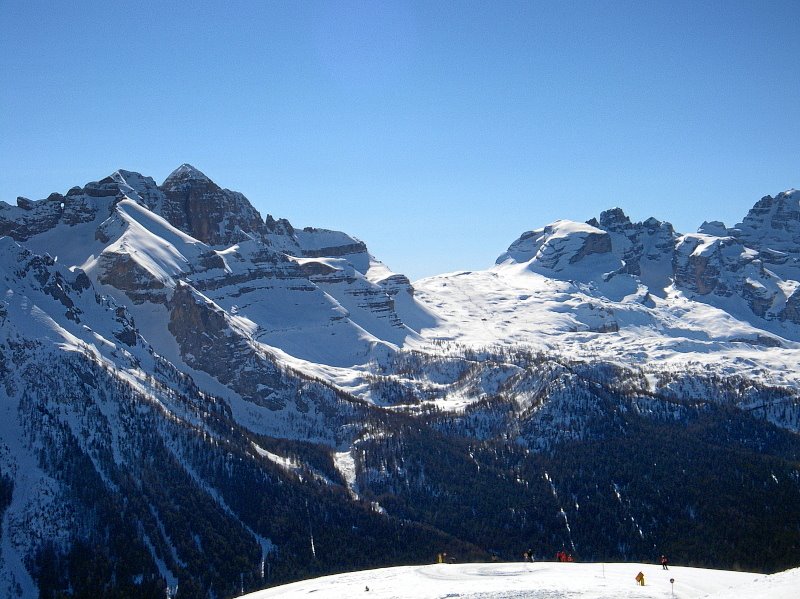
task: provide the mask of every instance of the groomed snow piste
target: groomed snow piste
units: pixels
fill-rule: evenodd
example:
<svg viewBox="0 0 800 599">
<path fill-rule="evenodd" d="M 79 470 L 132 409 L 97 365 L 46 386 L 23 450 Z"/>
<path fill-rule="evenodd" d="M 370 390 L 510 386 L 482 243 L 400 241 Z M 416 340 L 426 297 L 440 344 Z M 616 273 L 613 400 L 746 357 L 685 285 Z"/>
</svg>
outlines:
<svg viewBox="0 0 800 599">
<path fill-rule="evenodd" d="M 680 567 L 672 567 L 667 571 L 654 564 L 616 563 L 612 564 L 539 562 L 535 563 L 484 563 L 407 566 L 356 572 L 306 580 L 245 595 L 246 599 L 291 598 L 308 597 L 323 599 L 362 597 L 376 599 L 440 599 L 451 598 L 474 599 L 626 599 L 630 598 L 721 599 L 795 599 L 800 591 L 800 568 L 769 576 L 751 573 Z M 638 586 L 634 578 L 640 570 L 645 574 L 645 586 Z"/>
</svg>

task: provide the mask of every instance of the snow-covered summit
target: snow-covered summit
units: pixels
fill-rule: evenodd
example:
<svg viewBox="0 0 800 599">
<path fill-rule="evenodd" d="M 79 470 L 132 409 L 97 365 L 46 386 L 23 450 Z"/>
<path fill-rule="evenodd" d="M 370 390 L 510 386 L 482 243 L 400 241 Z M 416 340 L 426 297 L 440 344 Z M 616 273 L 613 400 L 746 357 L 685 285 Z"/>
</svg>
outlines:
<svg viewBox="0 0 800 599">
<path fill-rule="evenodd" d="M 728 230 L 722 221 L 704 221 L 698 229 L 698 233 L 722 237 L 728 236 Z"/>
<path fill-rule="evenodd" d="M 51 251 L 69 266 L 85 269 L 107 292 L 121 293 L 120 300 L 132 302 L 132 310 L 143 304 L 165 304 L 179 281 L 190 284 L 223 306 L 249 318 L 260 341 L 304 359 L 345 366 L 368 361 L 374 348 L 396 348 L 415 335 L 420 324 L 431 321 L 427 311 L 417 304 L 407 277 L 394 273 L 370 254 L 364 242 L 342 232 L 310 227 L 298 230 L 285 220 L 264 219 L 243 194 L 221 187 L 188 163 L 177 168 L 161 186 L 138 172 L 120 169 L 109 176 L 39 202 L 23 203 L 23 207 L 0 206 L 0 234 L 8 234 L 40 253 Z M 328 340 L 320 331 L 336 332 L 336 338 Z"/>
<path fill-rule="evenodd" d="M 170 173 L 166 178 L 162 184 L 162 187 L 169 188 L 175 185 L 188 181 L 193 181 L 210 182 L 211 180 L 201 171 L 190 164 L 184 163 Z"/>
<path fill-rule="evenodd" d="M 794 189 L 790 189 L 778 194 L 774 197 L 768 195 L 760 199 L 748 213 L 742 222 L 736 225 L 734 229 L 741 231 L 743 235 L 753 235 L 757 232 L 769 234 L 774 238 L 776 232 L 784 231 L 794 236 L 800 231 L 800 192 Z"/>
<path fill-rule="evenodd" d="M 532 270 L 549 274 L 556 277 L 580 278 L 602 276 L 620 268 L 623 264 L 612 252 L 611 238 L 607 232 L 591 225 L 574 221 L 560 220 L 542 228 L 525 233 L 512 244 L 505 253 L 498 257 L 496 264 L 526 264 Z"/>
</svg>

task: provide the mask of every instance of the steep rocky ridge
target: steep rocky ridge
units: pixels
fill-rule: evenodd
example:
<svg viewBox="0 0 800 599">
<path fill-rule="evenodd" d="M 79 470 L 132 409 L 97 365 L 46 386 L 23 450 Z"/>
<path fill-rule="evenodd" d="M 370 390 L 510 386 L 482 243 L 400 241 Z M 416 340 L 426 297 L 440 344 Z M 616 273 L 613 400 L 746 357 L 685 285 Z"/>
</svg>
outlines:
<svg viewBox="0 0 800 599">
<path fill-rule="evenodd" d="M 590 303 L 609 311 L 639 311 L 630 301 L 655 309 L 654 297 L 666 301 L 658 305 L 669 308 L 686 299 L 707 304 L 723 311 L 741 322 L 767 333 L 756 337 L 774 345 L 781 344 L 772 335 L 795 341 L 800 340 L 795 304 L 800 277 L 796 248 L 798 200 L 794 190 L 760 200 L 741 225 L 729 230 L 720 222 L 705 222 L 697 234 L 677 234 L 671 225 L 652 218 L 633 224 L 619 207 L 603 212 L 599 219 L 590 219 L 585 225 L 563 221 L 524 234 L 498 258 L 495 273 L 507 279 L 516 265 L 524 265 L 531 272 L 575 284 L 573 297 L 584 296 Z M 618 331 L 619 323 L 613 327 L 599 326 L 595 330 Z M 659 310 L 644 313 L 658 321 Z"/>
<path fill-rule="evenodd" d="M 242 194 L 223 189 L 190 165 L 181 165 L 158 187 L 152 179 L 123 169 L 102 180 L 68 192 L 63 209 L 59 197 L 32 203 L 25 208 L 0 206 L 0 226 L 5 233 L 41 252 L 56 246 L 64 262 L 82 268 L 108 291 L 124 293 L 116 297 L 135 311 L 138 304 L 146 311 L 148 304 L 164 305 L 178 280 L 195 286 L 228 309 L 248 318 L 258 327 L 255 336 L 296 356 L 344 366 L 365 361 L 375 345 L 390 349 L 416 333 L 395 310 L 395 296 L 404 293 L 403 306 L 412 321 L 420 309 L 413 300 L 413 290 L 406 277 L 393 273 L 369 254 L 364 243 L 343 233 L 319 229 L 295 230 L 288 221 L 269 218 L 265 221 Z M 60 225 L 68 225 L 75 236 L 85 238 L 92 226 L 91 240 L 64 249 L 53 242 L 62 232 Z M 328 335 L 338 336 L 342 343 L 317 344 L 313 340 L 326 328 Z"/>
<path fill-rule="evenodd" d="M 165 197 L 161 213 L 172 225 L 199 240 L 210 245 L 229 245 L 244 240 L 246 232 L 257 235 L 263 233 L 264 223 L 260 215 L 245 197 L 240 193 L 221 188 L 202 173 L 190 165 L 184 164 L 170 174 L 159 188 Z"/>
</svg>

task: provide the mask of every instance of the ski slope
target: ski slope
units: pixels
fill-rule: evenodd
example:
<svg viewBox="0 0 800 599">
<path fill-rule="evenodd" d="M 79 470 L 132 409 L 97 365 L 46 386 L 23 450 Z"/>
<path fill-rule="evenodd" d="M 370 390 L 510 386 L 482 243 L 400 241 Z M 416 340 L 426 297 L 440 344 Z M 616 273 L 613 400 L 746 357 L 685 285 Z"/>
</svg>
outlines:
<svg viewBox="0 0 800 599">
<path fill-rule="evenodd" d="M 800 568 L 769 576 L 750 573 L 680 567 L 672 567 L 666 572 L 659 565 L 620 563 L 611 564 L 538 562 L 534 563 L 484 563 L 407 566 L 348 573 L 302 581 L 245 595 L 246 599 L 292 598 L 309 597 L 324 599 L 361 597 L 376 599 L 554 599 L 558 598 L 581 599 L 675 598 L 680 599 L 796 599 L 800 583 Z M 645 574 L 645 587 L 637 586 L 634 579 L 639 570 Z"/>
</svg>

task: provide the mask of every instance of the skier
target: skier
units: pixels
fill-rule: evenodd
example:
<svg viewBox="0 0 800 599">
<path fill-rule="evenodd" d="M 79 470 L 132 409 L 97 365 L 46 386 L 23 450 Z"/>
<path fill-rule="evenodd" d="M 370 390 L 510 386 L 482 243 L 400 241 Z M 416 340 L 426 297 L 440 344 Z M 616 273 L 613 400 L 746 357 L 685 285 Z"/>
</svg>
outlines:
<svg viewBox="0 0 800 599">
<path fill-rule="evenodd" d="M 524 554 L 523 555 L 524 561 L 529 562 L 533 562 L 533 549 L 529 549 L 522 553 Z"/>
<path fill-rule="evenodd" d="M 660 561 L 663 570 L 668 570 L 668 560 L 666 556 L 662 554 Z"/>
</svg>

